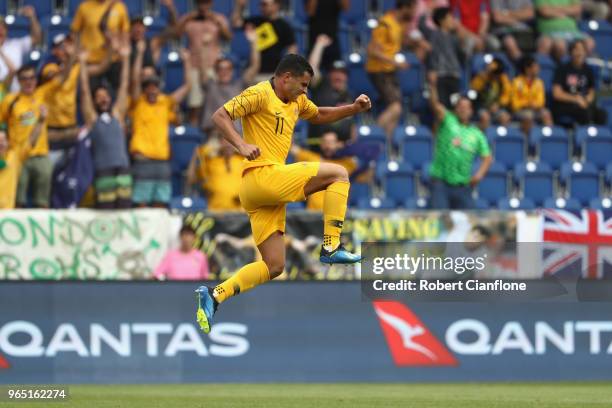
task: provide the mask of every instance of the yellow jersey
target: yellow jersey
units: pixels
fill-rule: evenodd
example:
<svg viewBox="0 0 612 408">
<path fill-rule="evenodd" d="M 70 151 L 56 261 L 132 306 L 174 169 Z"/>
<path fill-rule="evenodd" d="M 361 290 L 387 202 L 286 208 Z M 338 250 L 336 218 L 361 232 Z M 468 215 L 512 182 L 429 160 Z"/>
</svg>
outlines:
<svg viewBox="0 0 612 408">
<path fill-rule="evenodd" d="M 397 20 L 392 13 L 388 12 L 381 17 L 378 22 L 378 26 L 372 31 L 372 36 L 371 41 L 375 41 L 380 47 L 380 51 L 388 58 L 394 58 L 396 54 L 400 52 L 402 47 L 402 39 L 403 27 Z M 367 72 L 377 73 L 382 72 L 392 72 L 396 69 L 395 65 L 370 56 L 367 60 L 365 68 Z"/>
<path fill-rule="evenodd" d="M 0 186 L 2 186 L 2 194 L 0 194 L 0 209 L 13 209 L 15 206 L 16 195 L 18 180 L 22 163 L 27 157 L 28 149 L 10 148 L 4 158 L 6 165 L 3 169 L 0 169 Z"/>
<path fill-rule="evenodd" d="M 542 109 L 545 105 L 545 88 L 544 83 L 540 78 L 530 81 L 525 77 L 519 74 L 512 82 L 512 86 L 511 95 L 512 93 L 511 103 L 512 111 L 517 112 L 523 109 Z"/>
<path fill-rule="evenodd" d="M 47 126 L 55 128 L 63 128 L 76 126 L 77 122 L 77 90 L 79 78 L 79 64 L 77 63 L 72 67 L 67 79 L 59 85 L 56 91 L 48 93 L 45 102 L 48 109 L 48 115 Z M 50 74 L 56 70 L 60 70 L 57 64 L 52 63 L 46 65 L 43 69 L 43 75 Z"/>
<path fill-rule="evenodd" d="M 105 36 L 101 29 L 100 30 L 102 19 L 107 13 L 106 27 L 111 33 L 116 34 L 122 33 L 125 34 L 129 33 L 130 24 L 126 5 L 121 1 L 108 0 L 101 2 L 97 0 L 87 0 L 80 4 L 77 10 L 71 26 L 72 31 L 80 34 L 80 41 L 82 46 L 89 52 L 88 63 L 98 63 L 104 60 L 107 45 Z"/>
<path fill-rule="evenodd" d="M 242 93 L 228 101 L 224 107 L 233 121 L 241 117 L 244 138 L 247 143 L 255 145 L 259 147 L 261 154 L 257 159 L 251 161 L 244 159 L 243 171 L 251 168 L 275 164 L 284 164 L 290 148 L 294 128 L 298 119 L 309 120 L 318 114 L 318 107 L 303 94 L 299 96 L 296 100 L 285 103 L 279 99 L 274 90 L 271 81 L 267 80 L 246 89 Z"/>
<path fill-rule="evenodd" d="M 29 140 L 32 131 L 38 120 L 40 112 L 40 106 L 44 104 L 49 92 L 55 90 L 59 84 L 54 78 L 36 89 L 33 95 L 28 95 L 21 93 L 16 93 L 10 94 L 4 99 L 0 105 L 0 122 L 6 123 L 9 141 L 11 145 L 22 149 L 26 148 L 30 152 L 29 157 L 47 155 L 49 150 L 47 132 L 47 124 L 44 123 L 37 141 L 30 151 Z"/>
<path fill-rule="evenodd" d="M 175 103 L 172 97 L 168 95 L 159 93 L 156 102 L 152 104 L 147 101 L 146 97 L 143 93 L 136 101 L 132 101 L 132 105 L 130 114 L 132 119 L 132 137 L 130 143 L 130 153 L 135 154 L 140 154 L 149 159 L 156 160 L 168 160 L 170 156 L 169 133 L 169 125 L 176 120 L 176 115 L 174 109 Z"/>
</svg>

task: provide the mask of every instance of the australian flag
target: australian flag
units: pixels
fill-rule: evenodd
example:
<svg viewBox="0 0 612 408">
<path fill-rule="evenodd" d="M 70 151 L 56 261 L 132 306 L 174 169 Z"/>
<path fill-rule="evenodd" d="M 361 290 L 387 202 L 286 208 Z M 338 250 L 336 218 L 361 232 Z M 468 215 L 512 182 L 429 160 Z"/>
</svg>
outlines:
<svg viewBox="0 0 612 408">
<path fill-rule="evenodd" d="M 608 210 L 601 211 L 589 210 L 574 211 L 550 209 L 544 209 L 543 214 L 544 219 L 543 230 L 543 237 L 544 245 L 543 258 L 544 275 L 560 278 L 612 279 L 612 211 Z"/>
</svg>

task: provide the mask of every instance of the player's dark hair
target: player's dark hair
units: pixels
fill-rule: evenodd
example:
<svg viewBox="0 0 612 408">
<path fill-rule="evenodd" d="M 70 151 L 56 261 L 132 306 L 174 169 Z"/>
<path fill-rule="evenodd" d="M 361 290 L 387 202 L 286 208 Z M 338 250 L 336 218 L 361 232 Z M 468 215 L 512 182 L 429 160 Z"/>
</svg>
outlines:
<svg viewBox="0 0 612 408">
<path fill-rule="evenodd" d="M 314 71 L 310 64 L 303 56 L 296 54 L 287 54 L 282 58 L 275 71 L 274 75 L 279 76 L 287 72 L 289 72 L 293 77 L 301 76 L 307 71 L 311 77 L 314 76 Z"/>
<path fill-rule="evenodd" d="M 184 224 L 181 228 L 179 234 L 180 235 L 186 234 L 190 234 L 195 235 L 196 233 L 194 229 L 190 225 Z"/>
<path fill-rule="evenodd" d="M 439 27 L 441 26 L 442 22 L 446 17 L 447 15 L 451 14 L 451 9 L 448 7 L 440 7 L 433 10 L 432 19 L 438 28 Z"/>
<path fill-rule="evenodd" d="M 518 65 L 519 71 L 521 74 L 525 75 L 527 70 L 537 62 L 533 56 L 529 55 L 528 55 L 526 56 L 525 56 L 520 60 Z"/>
<path fill-rule="evenodd" d="M 396 0 L 395 5 L 395 9 L 399 9 L 407 7 L 412 7 L 416 1 L 417 0 Z"/>
</svg>

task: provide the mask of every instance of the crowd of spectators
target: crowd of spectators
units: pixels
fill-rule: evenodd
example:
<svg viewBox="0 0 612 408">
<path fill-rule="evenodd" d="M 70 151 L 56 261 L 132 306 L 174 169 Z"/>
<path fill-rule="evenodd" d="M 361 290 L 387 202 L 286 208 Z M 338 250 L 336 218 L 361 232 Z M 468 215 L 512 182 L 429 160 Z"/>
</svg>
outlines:
<svg viewBox="0 0 612 408">
<path fill-rule="evenodd" d="M 339 36 L 341 14 L 351 10 L 352 0 L 299 0 L 308 26 L 302 44 L 290 19 L 298 6 L 279 0 L 259 0 L 259 13 L 252 13 L 247 0 L 235 0 L 227 12 L 214 11 L 212 0 L 195 0 L 192 10 L 180 14 L 173 0 L 157 1 L 165 16 L 164 27 L 151 34 L 144 15 L 129 15 L 127 3 L 121 0 L 84 0 L 77 8 L 68 31 L 45 40 L 34 7 L 22 7 L 18 13 L 30 21 L 30 34 L 18 39 L 10 36 L 8 23 L 0 22 L 0 182 L 2 189 L 0 208 L 31 207 L 94 206 L 98 208 L 168 207 L 172 199 L 173 155 L 170 142 L 171 126 L 184 125 L 199 129 L 203 140 L 191 152 L 181 192 L 199 191 L 207 197 L 210 210 L 240 210 L 236 187 L 240 181 L 240 157 L 220 138 L 211 121 L 212 112 L 248 86 L 270 78 L 281 56 L 299 51 L 307 55 L 315 73 L 310 85 L 310 96 L 318 106 L 350 104 L 355 90 L 350 89 L 347 53 Z M 516 126 L 527 136 L 535 125 L 606 124 L 606 113 L 597 105 L 595 76 L 585 59 L 594 55 L 595 41 L 579 29 L 578 20 L 585 16 L 602 20 L 611 17 L 608 1 L 544 0 L 396 0 L 368 29 L 354 23 L 355 37 L 368 38 L 361 46 L 365 57 L 364 71 L 379 97 L 372 115 L 359 120 L 380 126 L 388 139 L 382 149 L 359 138 L 355 121 L 350 119 L 327 126 L 308 126 L 305 138 L 290 151 L 295 160 L 329 160 L 345 165 L 353 180 L 370 182 L 372 162 L 394 158 L 393 137 L 399 124 L 409 117 L 431 125 L 436 135 L 430 194 L 434 208 L 472 208 L 471 191 L 485 175 L 490 164 L 490 150 L 483 132 L 492 125 Z M 405 101 L 400 78 L 414 68 L 400 53 L 411 52 L 425 71 L 423 86 L 429 96 L 427 112 L 410 111 L 414 101 Z M 182 71 L 171 90 L 159 62 L 168 57 L 168 49 L 180 60 Z M 557 65 L 550 89 L 546 89 L 537 59 L 544 55 Z M 471 73 L 470 58 L 486 51 L 497 56 Z M 243 60 L 236 59 L 231 46 L 239 35 L 250 50 Z M 28 62 L 31 50 L 40 48 L 46 52 L 41 61 Z M 67 181 L 81 193 L 69 199 L 62 195 Z M 313 196 L 308 203 L 308 209 L 321 209 L 321 200 Z M 480 156 L 482 162 L 473 176 L 472 164 Z"/>
</svg>

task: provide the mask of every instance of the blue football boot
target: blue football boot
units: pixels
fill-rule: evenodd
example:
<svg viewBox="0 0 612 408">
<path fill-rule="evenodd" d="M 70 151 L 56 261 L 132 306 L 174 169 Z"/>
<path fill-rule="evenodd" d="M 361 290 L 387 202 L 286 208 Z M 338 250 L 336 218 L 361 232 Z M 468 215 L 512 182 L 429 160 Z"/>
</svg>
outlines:
<svg viewBox="0 0 612 408">
<path fill-rule="evenodd" d="M 202 286 L 195 290 L 197 299 L 197 321 L 201 329 L 205 333 L 209 333 L 212 325 L 212 319 L 218 307 L 218 303 L 213 295 L 213 289 L 207 286 Z"/>
<path fill-rule="evenodd" d="M 323 246 L 321 247 L 320 258 L 320 263 L 331 264 L 351 264 L 359 262 L 362 260 L 362 256 L 348 252 L 341 243 L 335 250 L 331 251 L 325 250 Z"/>
</svg>

